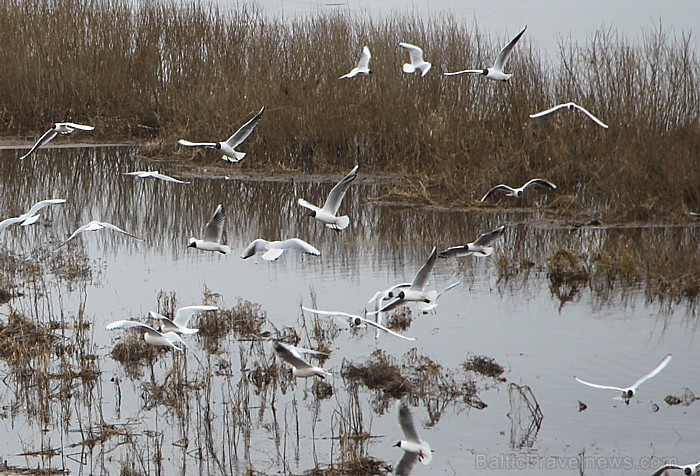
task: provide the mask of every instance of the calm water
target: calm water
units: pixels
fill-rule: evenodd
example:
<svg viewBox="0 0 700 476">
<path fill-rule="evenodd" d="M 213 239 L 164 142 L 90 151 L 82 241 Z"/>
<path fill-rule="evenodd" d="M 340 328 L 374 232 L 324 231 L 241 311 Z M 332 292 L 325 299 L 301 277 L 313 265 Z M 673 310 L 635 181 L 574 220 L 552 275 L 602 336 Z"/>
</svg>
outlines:
<svg viewBox="0 0 700 476">
<path fill-rule="evenodd" d="M 2 362 L 0 431 L 11 436 L 0 443 L 1 458 L 17 465 L 67 467 L 73 474 L 118 474 L 124 460 L 137 461 L 136 471 L 157 474 L 155 447 L 162 447 L 164 474 L 238 473 L 250 467 L 267 474 L 298 473 L 338 460 L 339 419 L 359 405 L 365 431 L 377 436 L 369 444 L 368 454 L 388 462 L 397 461 L 402 451 L 391 446 L 401 437 L 392 402 L 361 386 L 354 401 L 352 386 L 339 375 L 343 362 L 362 362 L 377 348 L 400 360 L 412 349 L 456 372 L 469 354 L 490 356 L 506 368 L 506 384 L 475 377 L 487 409 L 474 410 L 459 401 L 440 406 L 438 397 L 411 399 L 423 436 L 436 451 L 430 467 L 416 467 L 413 474 L 525 474 L 529 473 L 578 474 L 576 455 L 586 453 L 586 474 L 650 474 L 645 465 L 657 466 L 661 458 L 675 458 L 682 463 L 698 460 L 700 404 L 670 407 L 662 399 L 687 387 L 700 394 L 700 378 L 697 367 L 696 319 L 682 306 L 670 311 L 646 302 L 642 292 L 633 290 L 604 299 L 585 290 L 563 306 L 550 290 L 546 275 L 536 270 L 508 281 L 498 279 L 497 257 L 540 261 L 561 246 L 595 253 L 612 233 L 625 233 L 637 241 L 653 231 L 561 230 L 527 224 L 537 214 L 471 213 L 379 206 L 372 203 L 381 191 L 358 178 L 342 206 L 352 219 L 352 227 L 338 234 L 310 220 L 296 204 L 298 196 L 321 203 L 333 183 L 269 182 L 193 178 L 189 186 L 123 177 L 122 172 L 159 167 L 137 160 L 129 148 L 49 149 L 21 163 L 14 151 L 0 150 L 0 209 L 4 218 L 26 210 L 34 201 L 52 197 L 66 197 L 67 204 L 46 209 L 39 223 L 29 229 L 11 228 L 0 237 L 0 248 L 5 255 L 37 256 L 36 248 L 53 248 L 80 225 L 94 218 L 109 221 L 144 239 L 139 241 L 108 232 L 87 234 L 74 240 L 67 252 L 85 255 L 94 277 L 84 285 L 52 279 L 38 285 L 25 278 L 17 282 L 27 295 L 0 307 L 4 321 L 10 309 L 71 324 L 81 311 L 90 327 L 86 347 L 97 356 L 101 374 L 94 386 L 74 382 L 69 392 L 52 379 L 47 401 L 36 403 L 38 389 L 25 383 Z M 311 382 L 286 383 L 260 390 L 243 378 L 241 369 L 268 365 L 275 360 L 269 347 L 227 339 L 220 354 L 208 354 L 195 338 L 185 360 L 166 352 L 136 378 L 110 357 L 110 350 L 127 334 L 103 331 L 105 324 L 115 319 L 144 318 L 149 310 L 157 310 L 159 292 L 175 293 L 180 305 L 201 304 L 205 288 L 220 295 L 229 308 L 240 298 L 261 304 L 272 330 L 292 326 L 299 330 L 303 345 L 315 345 L 309 318 L 301 318 L 300 304 L 310 305 L 314 294 L 319 308 L 359 312 L 375 291 L 412 278 L 434 245 L 461 244 L 501 224 L 509 226 L 491 259 L 438 262 L 430 282 L 439 289 L 459 279 L 463 284 L 441 298 L 436 314 L 416 317 L 406 334 L 419 338 L 415 343 L 345 329 L 320 321 L 335 336 L 325 368 L 332 372 L 333 397 L 320 401 L 311 393 Z M 274 239 L 294 236 L 307 240 L 323 251 L 320 258 L 287 253 L 275 263 L 237 257 L 254 237 Z M 187 249 L 187 238 L 198 235 L 218 202 L 227 206 L 226 238 L 234 251 L 227 257 Z M 512 425 L 509 382 L 530 386 L 544 414 L 541 430 L 528 434 Z M 660 375 L 645 384 L 629 407 L 612 399 L 611 393 L 582 386 L 573 380 L 574 375 L 602 384 L 628 385 L 653 368 L 667 352 L 674 360 Z M 184 367 L 194 388 L 183 397 L 185 410 L 153 399 L 153 388 L 170 389 L 171 369 Z M 124 434 L 90 446 L 77 444 L 99 425 L 112 425 Z M 698 228 L 659 230 L 673 240 L 698 242 Z M 53 459 L 16 454 L 54 448 Z M 578 412 L 579 399 L 589 406 L 585 412 Z M 245 396 L 249 405 L 232 404 Z M 58 397 L 71 393 L 68 405 Z M 513 444 L 525 438 L 528 445 Z"/>
</svg>

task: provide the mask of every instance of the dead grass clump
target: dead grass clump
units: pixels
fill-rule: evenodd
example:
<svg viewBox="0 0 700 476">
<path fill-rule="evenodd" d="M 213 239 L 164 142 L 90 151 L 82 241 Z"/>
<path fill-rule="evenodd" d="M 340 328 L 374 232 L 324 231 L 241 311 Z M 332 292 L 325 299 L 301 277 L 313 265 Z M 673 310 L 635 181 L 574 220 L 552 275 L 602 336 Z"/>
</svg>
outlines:
<svg viewBox="0 0 700 476">
<path fill-rule="evenodd" d="M 237 336 L 256 337 L 263 333 L 262 327 L 267 323 L 266 313 L 262 310 L 260 305 L 246 300 L 241 299 L 233 308 L 203 313 L 199 318 L 197 325 L 200 330 L 197 335 L 202 340 L 205 350 L 210 353 L 219 353 L 221 343 L 229 334 L 233 333 Z"/>
<path fill-rule="evenodd" d="M 121 364 L 125 372 L 130 378 L 135 379 L 141 378 L 143 375 L 142 368 L 146 365 L 153 362 L 161 352 L 160 348 L 149 345 L 144 341 L 142 335 L 130 333 L 125 339 L 115 345 L 110 354 L 113 359 Z"/>
<path fill-rule="evenodd" d="M 333 388 L 331 384 L 325 381 L 320 380 L 316 380 L 312 387 L 312 392 L 315 397 L 319 400 L 324 400 L 328 399 L 333 396 Z"/>
<path fill-rule="evenodd" d="M 587 267 L 583 255 L 575 251 L 567 249 L 558 249 L 548 260 L 548 277 L 552 286 L 557 286 L 574 283 L 583 283 L 589 280 L 590 276 L 590 272 Z"/>
<path fill-rule="evenodd" d="M 404 331 L 410 328 L 413 319 L 411 309 L 404 306 L 405 307 L 400 307 L 387 315 L 387 327 L 395 331 Z"/>
<path fill-rule="evenodd" d="M 5 324 L 0 323 L 0 359 L 4 360 L 13 368 L 26 369 L 31 361 L 37 358 L 48 356 L 52 352 L 57 339 L 48 326 L 44 326 L 27 318 L 12 309 Z"/>
<path fill-rule="evenodd" d="M 280 366 L 275 364 L 267 366 L 262 366 L 256 363 L 253 367 L 247 374 L 248 380 L 254 384 L 259 389 L 267 388 L 270 384 L 280 379 Z"/>
<path fill-rule="evenodd" d="M 663 400 L 670 406 L 681 405 L 688 406 L 692 404 L 695 400 L 700 400 L 700 397 L 697 397 L 689 388 L 685 388 L 683 392 L 680 396 L 671 395 L 667 395 Z"/>
<path fill-rule="evenodd" d="M 372 353 L 367 361 L 364 365 L 356 365 L 352 363 L 344 364 L 341 373 L 342 377 L 354 381 L 360 381 L 370 389 L 383 391 L 385 395 L 396 399 L 400 398 L 413 390 L 413 387 L 407 379 L 402 376 L 399 367 L 393 358 L 380 350 L 377 350 Z"/>
<path fill-rule="evenodd" d="M 462 365 L 465 370 L 472 371 L 484 376 L 505 381 L 505 378 L 500 378 L 505 369 L 492 358 L 484 356 L 473 356 L 468 358 Z"/>
<path fill-rule="evenodd" d="M 339 464 L 326 467 L 319 467 L 303 473 L 306 476 L 343 476 L 347 475 L 354 476 L 361 476 L 385 474 L 390 470 L 387 464 L 370 456 L 362 455 Z"/>
</svg>

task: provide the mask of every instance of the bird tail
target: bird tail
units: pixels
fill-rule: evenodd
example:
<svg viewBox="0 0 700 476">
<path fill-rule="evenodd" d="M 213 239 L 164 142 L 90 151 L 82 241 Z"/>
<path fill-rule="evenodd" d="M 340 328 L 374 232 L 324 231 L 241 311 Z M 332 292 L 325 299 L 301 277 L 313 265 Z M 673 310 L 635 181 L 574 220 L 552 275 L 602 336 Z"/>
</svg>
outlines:
<svg viewBox="0 0 700 476">
<path fill-rule="evenodd" d="M 421 78 L 427 75 L 432 66 L 432 64 L 431 63 L 427 63 L 427 64 L 422 70 Z"/>
<path fill-rule="evenodd" d="M 246 153 L 237 151 L 233 151 L 233 153 L 235 157 L 235 159 L 232 158 L 224 155 L 222 158 L 224 160 L 232 163 L 236 163 L 242 160 L 246 155 Z"/>
<path fill-rule="evenodd" d="M 231 248 L 230 247 L 226 245 L 222 245 L 220 250 L 219 251 L 218 249 L 219 253 L 226 255 L 230 254 L 231 250 Z"/>
<path fill-rule="evenodd" d="M 403 66 L 403 72 L 409 74 L 414 73 L 416 69 L 412 64 L 406 63 Z"/>
<path fill-rule="evenodd" d="M 41 215 L 37 214 L 27 218 L 21 224 L 21 226 L 26 226 L 34 224 L 39 219 Z"/>
<path fill-rule="evenodd" d="M 419 460 L 423 465 L 427 465 L 431 462 L 432 458 L 432 451 L 430 446 L 427 441 L 421 441 L 420 446 Z"/>
<path fill-rule="evenodd" d="M 487 257 L 491 255 L 493 253 L 494 249 L 493 247 L 484 247 L 483 249 L 477 252 L 472 253 L 478 257 Z"/>
<path fill-rule="evenodd" d="M 350 220 L 348 216 L 340 216 L 342 217 L 337 217 L 337 222 L 333 224 L 327 224 L 328 227 L 333 228 L 337 230 L 342 230 L 348 227 L 350 222 Z"/>
</svg>

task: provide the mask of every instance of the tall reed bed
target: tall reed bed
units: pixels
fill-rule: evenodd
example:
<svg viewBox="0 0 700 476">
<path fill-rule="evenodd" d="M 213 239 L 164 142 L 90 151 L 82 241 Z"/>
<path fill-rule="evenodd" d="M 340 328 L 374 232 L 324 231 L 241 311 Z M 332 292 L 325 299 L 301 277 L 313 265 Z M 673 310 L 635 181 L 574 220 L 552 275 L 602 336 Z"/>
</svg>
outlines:
<svg viewBox="0 0 700 476">
<path fill-rule="evenodd" d="M 579 209 L 594 209 L 606 218 L 636 220 L 700 209 L 700 147 L 698 53 L 691 34 L 673 34 L 660 28 L 646 32 L 639 41 L 632 42 L 607 29 L 595 32 L 584 45 L 564 39 L 559 57 L 549 61 L 524 38 L 516 48 L 506 68 L 516 74 L 509 83 L 491 83 L 478 76 L 444 77 L 441 72 L 490 64 L 508 35 L 489 39 L 474 26 L 444 15 L 427 18 L 403 16 L 379 20 L 347 15 L 323 15 L 291 20 L 269 18 L 247 5 L 227 12 L 195 3 L 186 5 L 118 0 L 7 0 L 0 5 L 0 60 L 5 69 L 0 77 L 1 133 L 31 139 L 54 121 L 68 118 L 97 124 L 95 137 L 104 139 L 130 137 L 156 139 L 152 154 L 213 162 L 217 154 L 181 150 L 176 139 L 222 140 L 264 104 L 267 115 L 244 148 L 250 155 L 243 168 L 284 169 L 319 172 L 345 170 L 360 162 L 364 170 L 401 173 L 433 202 L 470 206 L 493 185 L 501 182 L 519 184 L 536 175 L 558 183 L 559 193 L 571 196 Z M 399 40 L 421 44 L 434 68 L 426 78 L 404 75 L 400 69 L 407 56 L 398 46 Z M 536 121 L 527 115 L 568 99 L 585 106 L 611 124 L 607 131 L 566 110 Z M 371 48 L 373 76 L 356 80 L 337 80 L 355 64 L 363 44 Z"/>
</svg>

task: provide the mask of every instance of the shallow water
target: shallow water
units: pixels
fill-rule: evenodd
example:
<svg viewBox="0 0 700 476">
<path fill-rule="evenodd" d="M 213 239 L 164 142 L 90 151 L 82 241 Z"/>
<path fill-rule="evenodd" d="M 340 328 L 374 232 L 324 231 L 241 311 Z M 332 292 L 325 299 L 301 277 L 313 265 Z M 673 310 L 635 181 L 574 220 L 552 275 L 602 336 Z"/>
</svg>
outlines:
<svg viewBox="0 0 700 476">
<path fill-rule="evenodd" d="M 109 221 L 144 239 L 140 241 L 104 231 L 77 237 L 63 253 L 83 255 L 94 271 L 86 282 L 48 277 L 44 283 L 25 278 L 15 281 L 27 295 L 0 306 L 3 321 L 11 308 L 40 319 L 72 323 L 81 318 L 90 325 L 84 348 L 96 355 L 101 375 L 91 385 L 74 381 L 67 391 L 53 379 L 48 386 L 49 400 L 38 403 L 39 384 L 23 382 L 3 361 L 1 432 L 18 437 L 2 439 L 0 454 L 13 465 L 64 467 L 75 473 L 118 474 L 124 461 L 133 462 L 138 473 L 192 474 L 239 473 L 250 467 L 267 474 L 298 473 L 338 460 L 339 421 L 354 409 L 353 387 L 339 375 L 344 361 L 363 362 L 377 348 L 400 360 L 411 348 L 456 372 L 469 354 L 490 356 L 506 368 L 506 383 L 475 377 L 485 409 L 477 410 L 456 401 L 441 405 L 439 395 L 410 398 L 422 435 L 435 450 L 430 467 L 417 466 L 412 474 L 447 473 L 519 474 L 536 470 L 578 475 L 578 454 L 585 454 L 585 474 L 647 474 L 663 460 L 697 461 L 699 405 L 669 407 L 662 399 L 669 394 L 680 395 L 685 386 L 700 394 L 695 348 L 696 320 L 684 305 L 669 308 L 647 301 L 640 287 L 603 295 L 584 289 L 564 304 L 552 293 L 545 273 L 537 268 L 508 280 L 500 279 L 496 263 L 500 255 L 537 262 L 562 246 L 595 254 L 613 234 L 626 234 L 636 242 L 656 232 L 672 240 L 698 243 L 698 227 L 650 230 L 562 229 L 533 225 L 530 219 L 541 216 L 533 202 L 533 214 L 498 212 L 456 212 L 375 205 L 380 189 L 357 179 L 342 206 L 352 219 L 352 227 L 338 234 L 310 220 L 296 204 L 297 197 L 321 203 L 334 183 L 240 181 L 234 178 L 192 178 L 189 186 L 124 177 L 121 172 L 159 168 L 135 158 L 130 148 L 47 149 L 22 163 L 12 150 L 0 150 L 0 208 L 3 218 L 25 211 L 33 202 L 50 197 L 66 197 L 66 204 L 45 209 L 41 220 L 30 229 L 10 228 L 0 237 L 2 253 L 32 256 L 37 248 L 53 249 L 78 226 L 94 218 Z M 323 366 L 332 372 L 333 397 L 318 401 L 305 381 L 258 388 L 251 384 L 246 370 L 275 361 L 270 349 L 248 341 L 224 340 L 221 354 L 208 354 L 196 337 L 186 357 L 163 353 L 136 378 L 109 356 L 114 345 L 126 338 L 126 333 L 103 330 L 111 320 L 145 317 L 149 310 L 157 310 L 159 292 L 176 294 L 179 305 L 200 304 L 205 290 L 219 294 L 229 308 L 240 298 L 260 304 L 270 322 L 266 329 L 296 327 L 304 345 L 316 346 L 311 317 L 301 318 L 300 303 L 321 308 L 359 312 L 375 291 L 412 278 L 436 242 L 440 247 L 463 243 L 501 224 L 508 226 L 492 258 L 438 262 L 430 282 L 439 289 L 459 279 L 462 284 L 442 297 L 436 314 L 417 316 L 405 334 L 419 338 L 414 344 L 385 336 L 376 342 L 371 331 L 354 333 L 321 320 L 331 336 L 332 355 Z M 368 454 L 388 462 L 396 461 L 402 452 L 391 446 L 401 437 L 392 403 L 360 385 L 357 396 L 365 431 L 377 436 L 368 442 Z M 244 261 L 237 256 L 254 237 L 276 239 L 296 236 L 308 240 L 323 252 L 319 258 L 288 253 L 272 264 L 255 257 Z M 234 251 L 227 257 L 187 249 L 187 238 L 197 235 L 219 202 L 227 209 L 226 238 Z M 508 383 L 530 386 L 545 415 L 539 432 L 514 431 Z M 628 385 L 653 368 L 668 352 L 675 356 L 667 369 L 644 385 L 629 407 L 611 398 L 613 394 L 576 384 L 573 375 L 602 384 Z M 182 368 L 192 389 L 170 406 L 154 396 L 156 389 L 174 389 L 174 369 Z M 74 445 L 102 422 L 125 433 L 103 443 Z M 52 458 L 16 455 L 49 448 L 57 450 Z M 75 331 L 60 332 L 65 340 L 76 339 Z M 579 399 L 589 406 L 579 413 Z"/>
</svg>

